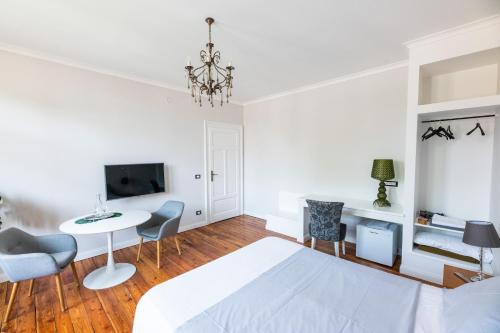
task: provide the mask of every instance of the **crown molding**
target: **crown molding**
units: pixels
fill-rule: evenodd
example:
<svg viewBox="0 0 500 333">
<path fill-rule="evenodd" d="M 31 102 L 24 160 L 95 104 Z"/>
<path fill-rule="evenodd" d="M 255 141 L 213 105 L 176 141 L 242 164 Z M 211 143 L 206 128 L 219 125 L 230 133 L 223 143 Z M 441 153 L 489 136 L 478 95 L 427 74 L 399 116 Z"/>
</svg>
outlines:
<svg viewBox="0 0 500 333">
<path fill-rule="evenodd" d="M 259 98 L 243 103 L 243 106 L 246 106 L 263 102 L 275 99 L 286 96 L 304 92 L 320 88 L 345 82 L 356 79 L 381 73 L 387 71 L 408 66 L 408 60 L 404 60 L 386 65 L 376 67 L 362 71 L 319 82 L 314 84 L 303 86 L 295 89 L 284 91 L 279 93 L 273 94 Z"/>
<path fill-rule="evenodd" d="M 173 85 L 162 82 L 120 72 L 106 69 L 76 61 L 71 60 L 67 58 L 55 56 L 16 46 L 3 43 L 0 42 L 0 51 L 3 51 L 33 58 L 66 66 L 110 76 L 135 82 L 152 86 L 171 90 L 189 95 L 190 94 L 185 87 Z M 233 100 L 228 103 L 231 104 L 243 106 L 243 103 Z"/>
<path fill-rule="evenodd" d="M 458 26 L 438 32 L 423 36 L 416 39 L 405 42 L 403 45 L 410 49 L 419 47 L 458 35 L 481 29 L 487 28 L 493 25 L 500 24 L 500 13 L 477 20 Z"/>
</svg>

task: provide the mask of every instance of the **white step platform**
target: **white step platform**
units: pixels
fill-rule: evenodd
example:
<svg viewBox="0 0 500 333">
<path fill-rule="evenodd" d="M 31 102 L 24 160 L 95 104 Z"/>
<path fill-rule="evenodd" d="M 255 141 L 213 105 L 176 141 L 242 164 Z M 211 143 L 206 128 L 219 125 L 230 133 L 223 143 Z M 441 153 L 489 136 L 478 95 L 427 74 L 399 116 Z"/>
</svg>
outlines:
<svg viewBox="0 0 500 333">
<path fill-rule="evenodd" d="M 278 212 L 273 214 L 268 214 L 265 216 L 266 222 L 266 230 L 268 230 L 282 234 L 296 239 L 299 232 L 299 218 L 298 214 L 290 212 Z"/>
</svg>

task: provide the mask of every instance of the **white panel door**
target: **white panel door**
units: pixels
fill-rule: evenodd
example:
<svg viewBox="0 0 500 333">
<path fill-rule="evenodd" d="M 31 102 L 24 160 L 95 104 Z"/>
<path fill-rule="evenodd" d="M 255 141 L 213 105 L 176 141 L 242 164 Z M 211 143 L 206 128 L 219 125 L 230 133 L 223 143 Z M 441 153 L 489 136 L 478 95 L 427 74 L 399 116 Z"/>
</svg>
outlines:
<svg viewBox="0 0 500 333">
<path fill-rule="evenodd" d="M 242 175 L 241 168 L 241 127 L 233 125 L 207 123 L 208 177 L 209 222 L 215 222 L 241 215 L 241 179 Z"/>
</svg>

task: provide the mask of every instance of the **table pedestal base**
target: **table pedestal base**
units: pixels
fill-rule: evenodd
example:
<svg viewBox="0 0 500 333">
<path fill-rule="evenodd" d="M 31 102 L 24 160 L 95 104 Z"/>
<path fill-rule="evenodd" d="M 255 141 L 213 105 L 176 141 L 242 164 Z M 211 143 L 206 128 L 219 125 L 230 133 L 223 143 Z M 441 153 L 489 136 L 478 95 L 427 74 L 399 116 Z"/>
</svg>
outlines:
<svg viewBox="0 0 500 333">
<path fill-rule="evenodd" d="M 133 276 L 136 272 L 136 268 L 134 265 L 126 263 L 115 263 L 114 266 L 114 270 L 109 271 L 107 266 L 102 267 L 93 271 L 84 278 L 83 284 L 86 288 L 91 289 L 103 289 L 112 287 L 117 285 L 127 280 Z"/>
<path fill-rule="evenodd" d="M 136 267 L 134 265 L 126 263 L 115 263 L 113 256 L 113 232 L 108 232 L 107 234 L 108 252 L 107 265 L 97 269 L 87 275 L 84 279 L 83 283 L 86 288 L 91 289 L 103 289 L 115 286 L 127 280 L 133 276 L 136 271 Z"/>
</svg>

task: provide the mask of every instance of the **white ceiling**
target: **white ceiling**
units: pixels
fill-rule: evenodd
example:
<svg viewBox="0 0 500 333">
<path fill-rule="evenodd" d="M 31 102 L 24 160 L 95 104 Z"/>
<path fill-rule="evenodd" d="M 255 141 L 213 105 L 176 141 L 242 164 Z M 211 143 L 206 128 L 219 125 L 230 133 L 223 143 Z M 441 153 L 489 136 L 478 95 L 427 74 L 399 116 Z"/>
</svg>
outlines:
<svg viewBox="0 0 500 333">
<path fill-rule="evenodd" d="M 221 50 L 224 63 L 230 59 L 236 68 L 235 77 L 234 99 L 243 102 L 329 79 L 406 59 L 406 50 L 402 43 L 415 38 L 459 25 L 500 12 L 500 0 L 284 0 L 278 1 L 262 0 L 52 0 L 1 0 L 0 5 L 0 43 L 33 51 L 46 56 L 69 60 L 75 63 L 173 86 L 185 87 L 184 66 L 187 56 L 197 61 L 197 54 L 207 39 L 206 15 L 217 19 L 213 31 L 216 48 Z"/>
</svg>

